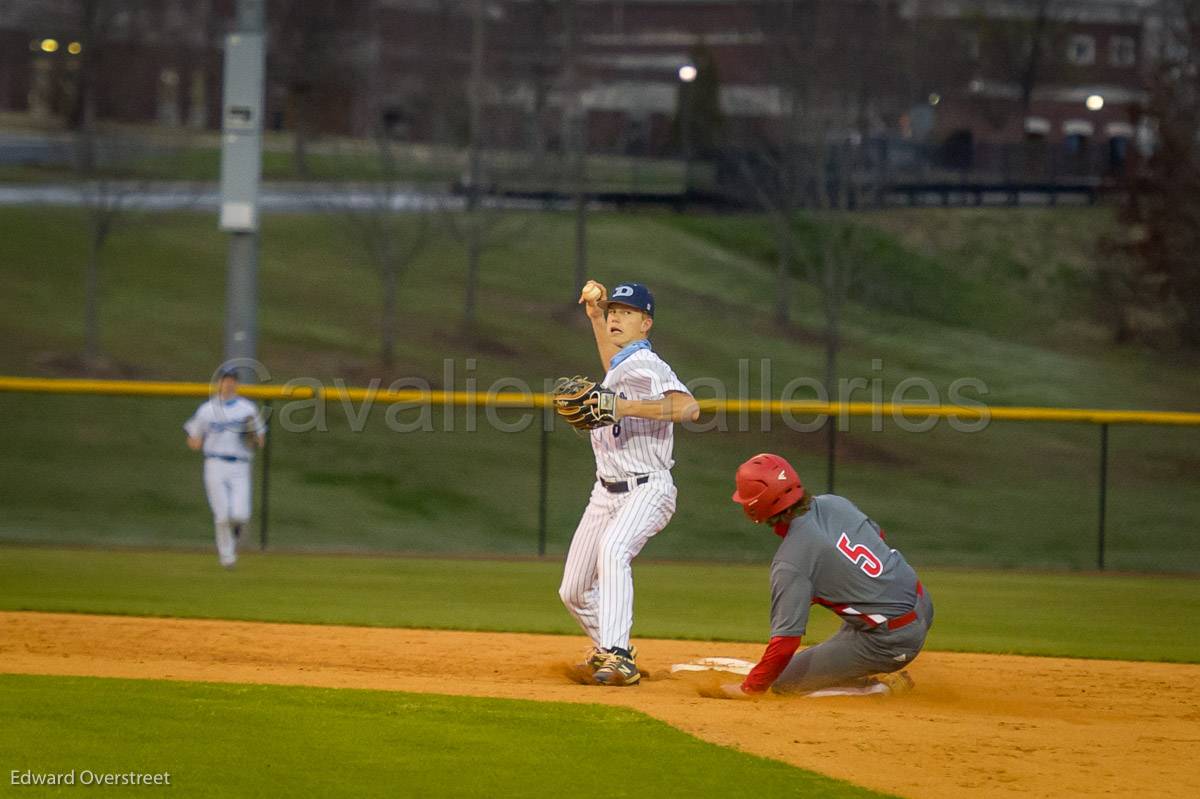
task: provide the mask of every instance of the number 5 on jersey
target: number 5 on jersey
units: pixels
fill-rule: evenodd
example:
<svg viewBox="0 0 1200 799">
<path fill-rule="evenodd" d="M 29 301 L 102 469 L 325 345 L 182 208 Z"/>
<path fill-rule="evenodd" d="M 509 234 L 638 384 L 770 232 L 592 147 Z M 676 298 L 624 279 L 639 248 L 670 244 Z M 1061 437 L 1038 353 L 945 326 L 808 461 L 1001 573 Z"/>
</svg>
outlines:
<svg viewBox="0 0 1200 799">
<path fill-rule="evenodd" d="M 842 532 L 837 544 L 838 550 L 849 560 L 854 563 L 866 574 L 871 577 L 878 577 L 882 572 L 882 564 L 878 557 L 864 545 L 852 545 L 846 533 Z"/>
</svg>

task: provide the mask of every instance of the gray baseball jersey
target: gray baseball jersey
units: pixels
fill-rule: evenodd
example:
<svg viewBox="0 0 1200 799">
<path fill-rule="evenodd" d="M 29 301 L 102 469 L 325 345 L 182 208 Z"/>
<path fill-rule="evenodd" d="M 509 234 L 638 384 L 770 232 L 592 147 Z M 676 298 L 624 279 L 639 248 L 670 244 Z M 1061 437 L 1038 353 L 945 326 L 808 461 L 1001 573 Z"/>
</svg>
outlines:
<svg viewBox="0 0 1200 799">
<path fill-rule="evenodd" d="M 870 630 L 911 611 L 917 603 L 917 575 L 899 552 L 886 544 L 877 525 L 848 500 L 837 495 L 821 495 L 813 498 L 809 512 L 793 521 L 773 560 L 771 574 L 772 595 L 771 636 L 800 636 L 805 633 L 811 604 L 815 602 L 831 609 L 853 626 Z"/>
</svg>

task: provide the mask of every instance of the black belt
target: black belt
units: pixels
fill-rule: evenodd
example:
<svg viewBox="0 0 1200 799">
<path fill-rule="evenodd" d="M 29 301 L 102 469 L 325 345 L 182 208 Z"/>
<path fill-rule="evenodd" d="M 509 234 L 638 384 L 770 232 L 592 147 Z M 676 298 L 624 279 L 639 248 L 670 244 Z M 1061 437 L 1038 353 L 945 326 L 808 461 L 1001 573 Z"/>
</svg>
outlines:
<svg viewBox="0 0 1200 799">
<path fill-rule="evenodd" d="M 219 459 L 228 462 L 248 462 L 249 459 L 235 456 L 220 455 L 214 454 L 206 454 L 205 457 Z"/>
<path fill-rule="evenodd" d="M 599 477 L 599 480 L 603 487 L 612 493 L 624 493 L 629 491 L 634 487 L 647 483 L 649 479 L 649 475 L 642 475 L 631 480 L 610 482 Z"/>
</svg>

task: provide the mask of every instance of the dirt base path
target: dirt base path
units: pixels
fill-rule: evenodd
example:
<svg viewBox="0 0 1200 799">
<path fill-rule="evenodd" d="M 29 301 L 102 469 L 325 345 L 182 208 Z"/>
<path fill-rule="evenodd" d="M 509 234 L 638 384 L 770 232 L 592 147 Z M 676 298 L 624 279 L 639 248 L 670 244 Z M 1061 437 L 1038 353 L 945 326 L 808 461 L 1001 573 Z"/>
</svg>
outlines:
<svg viewBox="0 0 1200 799">
<path fill-rule="evenodd" d="M 703 739 L 783 761 L 878 790 L 909 797 L 1083 797 L 1107 795 L 1200 797 L 1200 771 L 1190 765 L 1200 737 L 1200 666 L 925 652 L 910 670 L 918 686 L 911 694 L 882 698 L 768 699 L 746 702 L 699 698 L 695 686 L 712 675 L 668 677 L 669 665 L 701 657 L 726 656 L 756 661 L 759 645 L 639 639 L 640 661 L 654 677 L 635 688 L 616 689 L 570 684 L 555 668 L 579 657 L 585 642 L 572 637 L 34 613 L 0 613 L 0 672 L 345 687 L 622 705 L 640 710 Z"/>
</svg>

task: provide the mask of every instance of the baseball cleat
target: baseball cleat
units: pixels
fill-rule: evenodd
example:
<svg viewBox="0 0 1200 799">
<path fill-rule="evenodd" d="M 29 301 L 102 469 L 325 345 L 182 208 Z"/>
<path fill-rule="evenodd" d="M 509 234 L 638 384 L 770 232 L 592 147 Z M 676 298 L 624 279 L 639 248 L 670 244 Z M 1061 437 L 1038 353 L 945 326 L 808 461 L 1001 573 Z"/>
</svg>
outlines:
<svg viewBox="0 0 1200 799">
<path fill-rule="evenodd" d="M 583 665 L 589 668 L 594 672 L 603 666 L 609 653 L 605 650 L 598 647 L 593 647 L 588 652 Z M 631 646 L 628 651 L 631 660 L 636 661 L 638 654 L 636 646 Z"/>
<path fill-rule="evenodd" d="M 641 680 L 641 674 L 632 656 L 633 652 L 614 647 L 604 653 L 603 662 L 594 672 L 593 677 L 598 684 L 610 686 L 624 686 L 635 685 Z"/>
<path fill-rule="evenodd" d="M 896 672 L 880 674 L 874 676 L 874 680 L 878 683 L 886 686 L 893 695 L 905 693 L 912 690 L 915 684 L 911 677 L 907 671 L 902 670 Z"/>
</svg>

